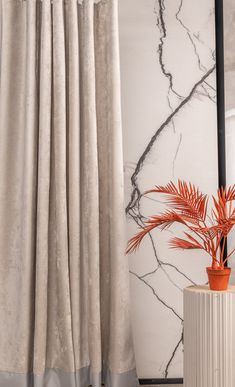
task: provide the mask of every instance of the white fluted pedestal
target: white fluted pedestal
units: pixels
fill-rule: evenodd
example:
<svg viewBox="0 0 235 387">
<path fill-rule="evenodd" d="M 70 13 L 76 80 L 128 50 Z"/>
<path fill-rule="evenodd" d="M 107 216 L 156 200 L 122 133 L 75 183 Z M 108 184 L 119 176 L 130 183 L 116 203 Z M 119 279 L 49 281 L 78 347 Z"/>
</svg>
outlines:
<svg viewBox="0 0 235 387">
<path fill-rule="evenodd" d="M 235 287 L 231 287 L 226 291 L 219 292 L 215 291 L 210 291 L 207 286 L 192 286 L 184 290 L 184 387 L 235 387 Z"/>
</svg>

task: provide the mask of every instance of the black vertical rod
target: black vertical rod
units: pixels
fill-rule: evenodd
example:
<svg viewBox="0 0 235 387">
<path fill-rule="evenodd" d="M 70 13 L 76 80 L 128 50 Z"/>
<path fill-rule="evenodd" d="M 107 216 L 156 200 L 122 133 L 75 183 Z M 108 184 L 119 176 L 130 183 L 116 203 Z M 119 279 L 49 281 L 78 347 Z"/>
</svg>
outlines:
<svg viewBox="0 0 235 387">
<path fill-rule="evenodd" d="M 216 75 L 217 97 L 217 123 L 218 145 L 218 178 L 219 186 L 226 186 L 226 152 L 225 129 L 225 102 L 224 79 L 224 40 L 223 17 L 223 0 L 215 0 L 215 20 L 216 52 Z"/>
<path fill-rule="evenodd" d="M 217 100 L 217 130 L 218 152 L 218 183 L 219 187 L 223 186 L 224 188 L 226 185 L 226 147 L 225 124 L 225 98 L 224 75 L 224 43 L 223 10 L 223 0 L 215 0 L 215 26 L 216 48 L 216 78 Z M 226 242 L 224 252 L 224 259 L 227 255 L 227 244 Z"/>
</svg>

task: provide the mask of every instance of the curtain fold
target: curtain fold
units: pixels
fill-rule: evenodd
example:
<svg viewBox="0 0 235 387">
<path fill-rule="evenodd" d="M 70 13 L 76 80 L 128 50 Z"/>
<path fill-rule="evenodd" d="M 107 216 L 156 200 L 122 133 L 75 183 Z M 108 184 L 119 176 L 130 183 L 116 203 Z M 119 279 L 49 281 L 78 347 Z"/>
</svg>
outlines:
<svg viewBox="0 0 235 387">
<path fill-rule="evenodd" d="M 0 387 L 85 387 L 89 385 L 100 387 L 103 381 L 110 387 L 134 387 L 138 385 L 136 376 L 130 324 L 128 264 L 124 254 L 124 228 L 122 148 L 117 0 L 102 0 L 96 3 L 92 0 L 0 0 L 0 317 Z"/>
</svg>

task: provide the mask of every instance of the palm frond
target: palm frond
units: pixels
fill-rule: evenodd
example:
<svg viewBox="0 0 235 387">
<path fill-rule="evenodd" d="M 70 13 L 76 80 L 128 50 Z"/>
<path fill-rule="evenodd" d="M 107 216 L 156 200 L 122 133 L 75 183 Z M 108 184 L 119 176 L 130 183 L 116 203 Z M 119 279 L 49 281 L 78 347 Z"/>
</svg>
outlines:
<svg viewBox="0 0 235 387">
<path fill-rule="evenodd" d="M 171 182 L 165 186 L 158 186 L 144 193 L 160 193 L 166 195 L 168 207 L 170 210 L 162 214 L 152 216 L 145 222 L 144 226 L 129 242 L 127 248 L 127 253 L 135 251 L 139 246 L 145 236 L 155 228 L 158 227 L 163 230 L 171 226 L 174 222 L 183 224 L 189 231 L 184 233 L 186 238 L 174 238 L 170 240 L 170 244 L 171 248 L 189 249 L 202 249 L 208 253 L 211 257 L 213 263 L 217 258 L 219 254 L 220 259 L 219 264 L 224 265 L 224 258 L 223 254 L 224 248 L 219 252 L 222 243 L 224 247 L 227 236 L 235 224 L 235 208 L 234 204 L 235 198 L 235 185 L 225 188 L 221 187 L 217 192 L 217 195 L 212 196 L 213 202 L 213 207 L 211 211 L 212 217 L 207 214 L 208 208 L 208 196 L 201 193 L 195 185 L 179 180 L 177 185 Z M 207 218 L 210 222 L 210 226 L 207 225 Z M 231 254 L 229 254 L 226 259 L 227 260 Z"/>
<path fill-rule="evenodd" d="M 191 219 L 193 219 L 198 222 L 201 221 L 205 221 L 207 210 L 208 200 L 208 196 L 201 193 L 197 187 L 193 184 L 178 180 L 178 187 L 172 181 L 165 186 L 157 186 L 145 193 L 161 193 L 167 195 L 168 197 L 167 201 L 172 208 L 177 211 Z"/>
<path fill-rule="evenodd" d="M 126 254 L 132 253 L 133 252 L 137 250 L 144 237 L 151 231 L 155 228 L 158 227 L 162 229 L 162 230 L 167 228 L 171 226 L 174 222 L 185 224 L 184 220 L 180 215 L 173 211 L 168 211 L 164 213 L 159 215 L 155 215 L 149 218 L 145 223 L 145 224 L 141 230 L 129 240 L 127 247 Z"/>
<path fill-rule="evenodd" d="M 226 218 L 225 208 L 225 204 L 218 198 L 218 199 L 213 196 L 212 196 L 214 207 L 212 210 L 212 213 L 216 221 L 219 223 Z"/>
<path fill-rule="evenodd" d="M 222 188 L 224 187 L 220 188 L 225 191 L 225 197 L 227 202 L 230 201 L 231 201 L 235 200 L 235 185 L 231 185 L 233 186 L 229 186 L 228 188 Z"/>
<path fill-rule="evenodd" d="M 196 243 L 180 238 L 176 237 L 173 237 L 169 242 L 170 248 L 185 249 L 202 249 L 202 247 Z"/>
<path fill-rule="evenodd" d="M 223 227 L 220 225 L 213 225 L 215 226 L 207 227 L 191 227 L 193 228 L 191 229 L 199 234 L 203 235 L 207 237 L 208 236 L 211 238 L 209 239 L 214 239 L 216 237 L 221 233 L 223 232 Z"/>
<path fill-rule="evenodd" d="M 153 225 L 146 226 L 144 227 L 128 241 L 126 252 L 126 254 L 129 254 L 135 252 L 139 247 L 143 239 L 153 228 L 158 227 L 153 224 Z"/>
<path fill-rule="evenodd" d="M 184 234 L 188 237 L 190 241 L 197 245 L 199 249 L 200 248 L 202 249 L 204 248 L 200 242 L 195 238 L 187 232 L 184 232 Z"/>
<path fill-rule="evenodd" d="M 146 223 L 147 225 L 152 224 L 154 224 L 156 228 L 157 227 L 161 228 L 161 230 L 165 229 L 169 227 L 175 222 L 183 224 L 186 224 L 186 220 L 185 220 L 184 216 L 181 216 L 174 211 L 167 211 L 164 213 L 159 215 L 155 215 L 149 218 L 147 222 Z"/>
<path fill-rule="evenodd" d="M 217 224 L 221 229 L 223 236 L 227 236 L 230 231 L 234 225 L 235 223 L 235 209 L 232 207 L 231 202 L 235 199 L 234 196 L 234 190 L 235 192 L 234 186 L 232 186 L 227 189 L 223 188 L 220 188 L 217 192 L 217 198 L 213 197 L 214 209 L 212 209 L 212 214 Z"/>
</svg>

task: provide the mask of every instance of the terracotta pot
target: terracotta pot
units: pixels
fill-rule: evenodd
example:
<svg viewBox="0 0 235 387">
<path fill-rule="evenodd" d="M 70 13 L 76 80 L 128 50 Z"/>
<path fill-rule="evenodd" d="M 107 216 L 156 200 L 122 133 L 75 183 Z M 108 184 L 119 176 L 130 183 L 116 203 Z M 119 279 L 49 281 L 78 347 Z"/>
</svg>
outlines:
<svg viewBox="0 0 235 387">
<path fill-rule="evenodd" d="M 231 268 L 224 267 L 226 268 L 222 269 L 212 269 L 211 267 L 207 267 L 206 269 L 207 271 L 209 282 L 209 286 L 211 290 L 215 290 L 220 291 L 227 290 L 228 286 L 228 284 L 231 272 Z"/>
</svg>

